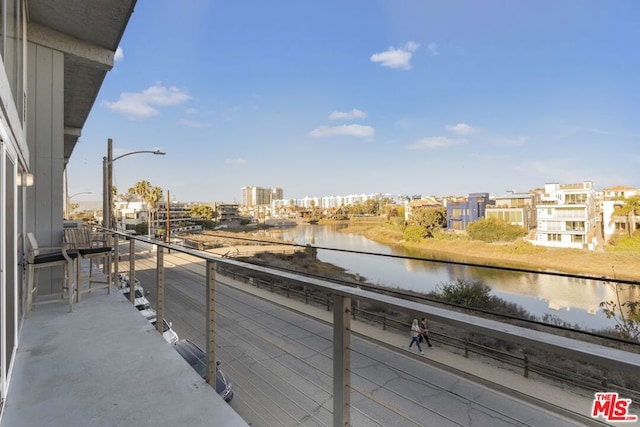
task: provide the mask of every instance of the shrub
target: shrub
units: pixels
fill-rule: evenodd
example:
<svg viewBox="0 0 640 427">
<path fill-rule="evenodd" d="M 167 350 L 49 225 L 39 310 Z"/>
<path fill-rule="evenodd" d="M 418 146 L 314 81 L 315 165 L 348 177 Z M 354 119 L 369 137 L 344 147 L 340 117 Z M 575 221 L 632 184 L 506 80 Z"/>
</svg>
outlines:
<svg viewBox="0 0 640 427">
<path fill-rule="evenodd" d="M 465 307 L 482 308 L 486 308 L 491 300 L 490 293 L 491 289 L 481 281 L 473 281 L 462 279 L 458 279 L 454 282 L 442 283 L 436 287 L 436 294 L 438 298 L 445 302 L 460 305 Z"/>
<path fill-rule="evenodd" d="M 410 225 L 405 228 L 403 235 L 404 240 L 414 242 L 418 242 L 424 237 L 425 231 L 424 227 L 416 225 Z"/>
<path fill-rule="evenodd" d="M 148 232 L 148 224 L 145 222 L 137 224 L 136 224 L 134 229 L 137 234 L 142 235 L 146 235 Z"/>
<path fill-rule="evenodd" d="M 611 250 L 616 251 L 640 251 L 640 230 L 636 230 L 631 237 L 626 236 L 618 234 L 611 237 L 608 242 Z"/>
<path fill-rule="evenodd" d="M 523 227 L 516 225 L 510 224 L 505 221 L 494 218 L 482 218 L 467 225 L 466 231 L 472 240 L 480 240 L 488 243 L 499 242 L 509 242 L 525 236 L 525 231 Z"/>
</svg>

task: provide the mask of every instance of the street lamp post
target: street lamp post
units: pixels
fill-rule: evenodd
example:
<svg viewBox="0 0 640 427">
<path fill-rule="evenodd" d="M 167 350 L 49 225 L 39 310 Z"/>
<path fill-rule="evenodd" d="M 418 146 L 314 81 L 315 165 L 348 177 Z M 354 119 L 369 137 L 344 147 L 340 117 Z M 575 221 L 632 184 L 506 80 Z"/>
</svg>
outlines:
<svg viewBox="0 0 640 427">
<path fill-rule="evenodd" d="M 166 153 L 159 150 L 145 150 L 129 152 L 113 158 L 112 153 L 112 139 L 108 138 L 108 147 L 107 156 L 103 157 L 103 227 L 111 229 L 113 228 L 114 222 L 111 214 L 111 210 L 113 205 L 112 200 L 112 163 L 119 159 L 130 155 L 147 153 L 157 155 L 165 155 Z"/>
<path fill-rule="evenodd" d="M 71 199 L 72 198 L 79 195 L 86 194 L 92 194 L 92 192 L 90 191 L 86 191 L 82 192 L 79 192 L 71 195 L 67 195 L 65 203 L 66 212 L 65 213 L 65 217 L 68 221 L 70 219 L 70 215 L 72 211 L 70 207 Z"/>
</svg>

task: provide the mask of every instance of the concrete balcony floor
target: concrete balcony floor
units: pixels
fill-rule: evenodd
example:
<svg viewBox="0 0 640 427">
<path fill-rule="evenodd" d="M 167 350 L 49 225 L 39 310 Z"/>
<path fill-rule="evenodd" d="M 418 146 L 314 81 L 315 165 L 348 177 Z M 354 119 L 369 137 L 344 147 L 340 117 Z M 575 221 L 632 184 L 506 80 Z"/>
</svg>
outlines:
<svg viewBox="0 0 640 427">
<path fill-rule="evenodd" d="M 137 310 L 114 288 L 109 296 L 105 289 L 82 295 L 81 303 L 75 304 L 72 313 L 65 301 L 34 306 L 31 317 L 24 320 L 11 381 L 0 427 L 49 426 L 135 426 L 186 425 L 247 426 L 246 422 L 196 373 Z"/>
</svg>

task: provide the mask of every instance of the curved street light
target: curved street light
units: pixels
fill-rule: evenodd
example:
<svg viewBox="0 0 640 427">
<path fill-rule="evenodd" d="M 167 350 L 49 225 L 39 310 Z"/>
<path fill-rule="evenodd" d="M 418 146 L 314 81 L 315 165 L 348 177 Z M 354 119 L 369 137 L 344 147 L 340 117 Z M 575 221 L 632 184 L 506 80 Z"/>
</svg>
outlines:
<svg viewBox="0 0 640 427">
<path fill-rule="evenodd" d="M 90 191 L 85 191 L 81 192 L 75 193 L 71 195 L 67 195 L 66 199 L 65 208 L 65 217 L 68 221 L 70 218 L 71 209 L 70 206 L 70 201 L 73 197 L 84 194 L 92 194 L 92 192 Z"/>
<path fill-rule="evenodd" d="M 136 154 L 142 154 L 165 155 L 166 153 L 159 150 L 143 150 L 131 152 L 112 158 L 112 139 L 108 138 L 108 149 L 107 156 L 103 157 L 103 228 L 112 228 L 112 220 L 111 215 L 112 203 L 112 165 L 115 161 L 124 157 Z"/>
</svg>

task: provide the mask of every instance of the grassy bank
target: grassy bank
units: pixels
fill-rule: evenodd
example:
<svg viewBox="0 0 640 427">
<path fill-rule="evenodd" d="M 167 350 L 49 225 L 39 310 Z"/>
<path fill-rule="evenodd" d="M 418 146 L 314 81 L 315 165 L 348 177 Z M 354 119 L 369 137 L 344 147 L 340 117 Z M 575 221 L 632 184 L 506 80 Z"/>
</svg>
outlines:
<svg viewBox="0 0 640 427">
<path fill-rule="evenodd" d="M 404 247 L 418 251 L 422 257 L 429 258 L 445 256 L 452 260 L 496 266 L 522 268 L 543 271 L 551 271 L 640 281 L 640 252 L 601 252 L 575 249 L 551 248 L 536 246 L 522 242 L 494 244 L 485 243 L 480 241 L 458 240 L 424 239 L 418 242 L 404 242 L 402 230 L 387 223 L 349 223 L 341 232 L 360 234 L 379 243 Z"/>
</svg>

